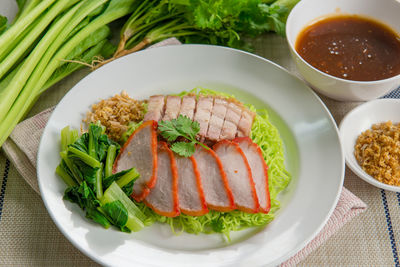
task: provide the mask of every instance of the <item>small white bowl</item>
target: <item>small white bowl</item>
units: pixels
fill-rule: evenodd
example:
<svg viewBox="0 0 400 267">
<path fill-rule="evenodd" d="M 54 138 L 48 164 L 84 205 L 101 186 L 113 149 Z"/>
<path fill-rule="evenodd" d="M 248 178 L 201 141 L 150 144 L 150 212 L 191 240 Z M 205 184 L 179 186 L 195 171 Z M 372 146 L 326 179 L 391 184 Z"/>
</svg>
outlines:
<svg viewBox="0 0 400 267">
<path fill-rule="evenodd" d="M 400 30 L 400 1 L 396 0 L 385 0 L 383 1 L 371 0 L 301 0 L 293 9 L 288 17 L 286 25 L 286 35 L 292 56 L 300 73 L 313 89 L 322 94 L 334 99 L 344 101 L 365 101 L 375 99 L 384 95 L 400 85 L 400 75 L 385 79 L 376 81 L 352 81 L 339 78 L 329 75 L 315 68 L 308 63 L 296 52 L 295 47 L 296 39 L 303 28 L 312 22 L 326 15 L 339 14 L 354 14 L 363 15 L 377 20 L 387 25 L 399 34 Z"/>
<path fill-rule="evenodd" d="M 357 175 L 365 181 L 377 187 L 387 190 L 398 192 L 400 192 L 400 186 L 393 186 L 382 183 L 366 173 L 359 165 L 354 155 L 354 148 L 357 138 L 361 133 L 370 128 L 373 124 L 390 121 L 394 123 L 400 122 L 400 99 L 378 99 L 363 104 L 350 111 L 344 118 L 340 124 L 339 129 L 341 142 L 344 153 L 347 166 Z"/>
</svg>

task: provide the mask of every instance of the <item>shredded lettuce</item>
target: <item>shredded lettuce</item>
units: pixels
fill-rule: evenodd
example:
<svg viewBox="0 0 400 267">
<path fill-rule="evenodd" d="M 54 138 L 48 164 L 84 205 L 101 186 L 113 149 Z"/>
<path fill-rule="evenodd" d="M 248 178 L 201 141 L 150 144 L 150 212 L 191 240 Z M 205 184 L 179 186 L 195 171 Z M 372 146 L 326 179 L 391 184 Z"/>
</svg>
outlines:
<svg viewBox="0 0 400 267">
<path fill-rule="evenodd" d="M 257 112 L 252 128 L 251 137 L 253 141 L 259 145 L 263 153 L 264 158 L 269 168 L 268 172 L 269 178 L 269 186 L 271 201 L 271 208 L 268 214 L 261 213 L 253 214 L 237 211 L 225 212 L 211 211 L 207 214 L 202 216 L 191 216 L 182 214 L 174 218 L 167 217 L 159 215 L 142 203 L 137 203 L 138 208 L 147 216 L 147 220 L 145 221 L 145 225 L 150 225 L 156 222 L 165 223 L 169 224 L 173 233 L 177 234 L 184 232 L 195 234 L 203 233 L 207 234 L 214 233 L 223 233 L 230 242 L 230 231 L 236 231 L 251 227 L 264 226 L 273 220 L 276 212 L 280 207 L 280 203 L 277 199 L 277 195 L 286 188 L 291 179 L 291 175 L 287 170 L 284 163 L 284 148 L 282 140 L 276 127 L 271 124 L 266 110 L 256 110 L 254 106 L 248 105 L 251 110 Z M 224 93 L 202 88 L 197 88 L 187 92 L 183 92 L 177 95 L 183 96 L 189 94 L 221 95 L 228 97 L 234 97 L 234 96 Z"/>
</svg>

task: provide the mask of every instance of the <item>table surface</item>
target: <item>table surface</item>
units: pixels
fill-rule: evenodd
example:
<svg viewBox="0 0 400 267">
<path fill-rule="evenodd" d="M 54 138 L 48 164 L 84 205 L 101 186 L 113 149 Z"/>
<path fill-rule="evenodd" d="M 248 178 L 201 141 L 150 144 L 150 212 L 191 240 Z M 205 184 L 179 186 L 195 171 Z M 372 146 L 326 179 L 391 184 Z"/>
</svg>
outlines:
<svg viewBox="0 0 400 267">
<path fill-rule="evenodd" d="M 97 266 L 97 264 L 88 258 L 73 246 L 59 231 L 49 216 L 39 195 L 34 192 L 18 173 L 7 158 L 0 153 L 0 266 Z M 346 167 L 344 186 L 364 201 L 368 205 L 368 209 L 348 223 L 321 246 L 315 249 L 299 266 L 331 266 L 335 265 L 346 266 L 399 266 L 400 232 L 400 194 L 378 189 L 363 181 Z M 267 34 L 251 41 L 255 48 L 255 53 L 268 59 L 282 66 L 291 72 L 297 75 L 294 63 L 291 58 L 285 39 L 273 34 Z M 88 74 L 89 70 L 81 70 L 57 84 L 42 95 L 31 111 L 30 116 L 56 104 L 73 85 Z M 345 114 L 360 103 L 350 102 L 338 102 L 321 96 L 321 98 L 331 112 L 338 124 Z"/>
</svg>

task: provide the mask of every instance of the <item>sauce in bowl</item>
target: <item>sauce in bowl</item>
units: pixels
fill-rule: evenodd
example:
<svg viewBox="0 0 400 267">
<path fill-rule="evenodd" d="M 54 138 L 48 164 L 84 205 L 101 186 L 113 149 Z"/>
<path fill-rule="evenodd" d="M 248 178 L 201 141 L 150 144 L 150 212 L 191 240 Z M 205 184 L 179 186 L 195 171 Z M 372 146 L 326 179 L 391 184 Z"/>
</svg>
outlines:
<svg viewBox="0 0 400 267">
<path fill-rule="evenodd" d="M 387 26 L 372 19 L 356 15 L 334 15 L 322 19 L 308 26 L 301 31 L 296 41 L 295 49 L 303 59 L 317 69 L 330 75 L 349 80 L 360 81 L 374 81 L 389 78 L 400 74 L 400 36 Z"/>
</svg>

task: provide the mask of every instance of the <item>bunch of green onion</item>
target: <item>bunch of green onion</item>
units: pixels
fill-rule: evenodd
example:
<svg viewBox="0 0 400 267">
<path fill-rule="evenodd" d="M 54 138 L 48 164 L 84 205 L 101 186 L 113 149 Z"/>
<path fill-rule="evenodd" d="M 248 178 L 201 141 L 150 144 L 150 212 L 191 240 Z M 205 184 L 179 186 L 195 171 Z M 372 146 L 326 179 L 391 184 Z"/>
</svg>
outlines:
<svg viewBox="0 0 400 267">
<path fill-rule="evenodd" d="M 107 24 L 132 12 L 134 0 L 31 0 L 25 4 L 13 23 L 0 35 L 0 145 L 2 145 L 16 125 L 30 109 L 40 95 L 52 85 L 82 66 L 78 64 L 67 64 L 66 60 L 92 61 L 93 56 L 102 55 L 109 56 L 112 49 L 107 39 L 110 35 L 110 30 Z"/>
</svg>

